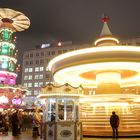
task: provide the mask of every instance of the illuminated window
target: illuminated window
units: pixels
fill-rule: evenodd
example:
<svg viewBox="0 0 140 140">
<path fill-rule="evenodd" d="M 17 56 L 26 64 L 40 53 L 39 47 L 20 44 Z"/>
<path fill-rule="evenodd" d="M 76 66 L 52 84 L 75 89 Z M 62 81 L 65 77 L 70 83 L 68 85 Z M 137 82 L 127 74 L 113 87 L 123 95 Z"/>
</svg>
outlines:
<svg viewBox="0 0 140 140">
<path fill-rule="evenodd" d="M 49 71 L 48 65 L 46 68 L 46 71 Z"/>
<path fill-rule="evenodd" d="M 58 114 L 62 114 L 57 116 L 60 118 L 58 119 L 65 120 L 73 120 L 74 118 L 75 117 L 72 115 L 70 115 L 74 113 L 74 107 L 73 109 L 74 105 L 74 100 L 70 99 L 68 99 L 64 101 L 64 99 L 58 99 Z M 61 110 L 65 110 L 65 112 L 63 111 Z"/>
<path fill-rule="evenodd" d="M 27 96 L 31 95 L 32 92 L 31 91 L 27 91 L 26 94 Z"/>
<path fill-rule="evenodd" d="M 24 76 L 24 80 L 28 80 L 28 76 L 26 76 L 28 75 Z"/>
<path fill-rule="evenodd" d="M 41 74 L 40 76 L 39 74 L 39 79 L 43 79 L 43 74 Z"/>
<path fill-rule="evenodd" d="M 40 88 L 43 84 L 43 82 L 39 82 L 39 86 Z"/>
<path fill-rule="evenodd" d="M 29 68 L 29 72 L 33 72 L 33 68 Z"/>
<path fill-rule="evenodd" d="M 35 72 L 38 72 L 39 71 L 39 67 L 35 67 Z"/>
<path fill-rule="evenodd" d="M 39 75 L 35 75 L 35 79 L 39 79 Z"/>
<path fill-rule="evenodd" d="M 28 79 L 31 80 L 32 80 L 32 75 L 29 75 Z"/>
<path fill-rule="evenodd" d="M 25 68 L 24 71 L 26 74 L 28 72 L 28 68 Z"/>
<path fill-rule="evenodd" d="M 35 82 L 34 85 L 34 87 L 38 87 L 38 82 Z"/>
<path fill-rule="evenodd" d="M 25 88 L 26 87 L 29 85 L 26 83 L 23 84 Z"/>
<path fill-rule="evenodd" d="M 40 71 L 43 71 L 44 69 L 44 67 L 40 67 Z"/>
<path fill-rule="evenodd" d="M 49 84 L 51 82 L 46 81 L 46 84 Z"/>
<path fill-rule="evenodd" d="M 41 75 L 35 75 L 35 79 L 43 79 L 43 74 L 39 74 Z"/>
<path fill-rule="evenodd" d="M 28 83 L 28 87 L 32 87 L 32 83 Z"/>
</svg>

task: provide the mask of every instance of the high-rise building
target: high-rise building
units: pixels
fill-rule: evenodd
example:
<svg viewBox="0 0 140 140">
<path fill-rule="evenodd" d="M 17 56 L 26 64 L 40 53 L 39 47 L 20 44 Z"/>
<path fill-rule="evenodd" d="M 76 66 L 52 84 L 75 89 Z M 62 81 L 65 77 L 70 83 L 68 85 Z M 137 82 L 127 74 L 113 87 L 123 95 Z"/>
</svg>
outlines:
<svg viewBox="0 0 140 140">
<path fill-rule="evenodd" d="M 22 76 L 22 85 L 23 85 L 28 88 L 29 91 L 26 96 L 36 96 L 39 94 L 41 86 L 46 84 L 50 82 L 53 82 L 53 78 L 50 71 L 48 69 L 48 64 L 51 59 L 54 58 L 54 57 L 67 52 L 79 49 L 89 47 L 89 44 L 81 45 L 73 45 L 71 41 L 66 41 L 68 42 L 49 43 L 44 44 L 36 46 L 34 49 L 28 50 L 24 52 L 23 57 Z"/>
</svg>

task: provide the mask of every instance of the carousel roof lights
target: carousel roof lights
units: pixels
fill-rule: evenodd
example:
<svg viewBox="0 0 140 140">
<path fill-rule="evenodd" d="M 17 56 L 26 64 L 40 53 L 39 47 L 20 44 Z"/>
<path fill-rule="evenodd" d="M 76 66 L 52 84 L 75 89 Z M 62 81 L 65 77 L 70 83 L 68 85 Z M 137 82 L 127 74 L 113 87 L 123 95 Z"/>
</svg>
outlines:
<svg viewBox="0 0 140 140">
<path fill-rule="evenodd" d="M 38 98 L 53 97 L 60 97 L 58 96 L 63 97 L 79 97 L 83 95 L 83 91 L 82 88 L 83 90 L 82 86 L 74 87 L 67 83 L 66 84 L 57 86 L 51 83 L 47 84 L 47 85 L 42 87 L 41 90 L 41 94 L 38 95 Z"/>
<path fill-rule="evenodd" d="M 121 86 L 123 87 L 128 86 L 132 86 L 134 84 L 140 84 L 139 80 L 140 78 L 140 63 L 134 62 L 106 62 L 108 63 L 102 62 L 98 63 L 86 64 L 70 67 L 68 67 L 64 69 L 60 70 L 54 74 L 54 80 L 59 81 L 60 81 L 60 84 L 65 84 L 63 83 L 70 81 L 68 82 L 72 85 L 76 85 L 78 86 L 79 84 L 83 85 L 87 87 L 96 87 L 96 77 L 94 77 L 90 79 L 85 77 L 85 78 L 80 75 L 89 71 L 86 70 L 88 69 L 92 74 L 96 75 L 97 72 L 102 71 L 106 71 L 106 67 L 108 71 L 117 70 L 123 73 L 127 71 L 129 72 L 129 71 L 133 73 L 134 72 L 134 76 L 133 74 L 129 77 L 126 77 L 129 75 L 124 76 L 124 77 L 121 81 L 122 85 Z M 73 77 L 74 75 L 74 78 L 70 78 Z"/>
<path fill-rule="evenodd" d="M 55 89 L 65 87 L 69 88 L 78 89 L 82 88 L 81 89 L 83 88 L 81 85 L 77 87 L 75 86 L 73 86 L 68 83 L 66 83 L 62 85 L 55 85 L 55 83 L 50 83 L 52 82 L 48 83 L 47 85 L 41 87 L 44 88 L 48 88 L 48 90 L 52 90 L 52 88 L 57 88 Z"/>
<path fill-rule="evenodd" d="M 95 47 L 99 42 L 103 41 L 106 41 L 111 40 L 117 42 L 117 44 L 119 44 L 119 40 L 114 37 L 103 37 L 105 38 L 100 38 L 96 40 L 94 44 L 95 44 Z"/>
<path fill-rule="evenodd" d="M 41 98 L 52 97 L 64 97 L 62 98 L 67 97 L 84 97 L 84 95 L 74 94 L 65 94 L 65 95 L 61 93 L 54 93 L 52 94 L 41 94 L 37 96 L 37 98 Z"/>
<path fill-rule="evenodd" d="M 119 52 L 123 51 L 123 52 L 127 51 L 125 52 L 131 52 L 129 53 L 134 52 L 140 52 L 140 47 L 134 46 L 125 46 L 119 45 L 121 46 L 110 46 L 98 47 L 90 48 L 82 49 L 66 53 L 58 56 L 52 59 L 49 63 L 48 67 L 50 71 L 51 71 L 54 64 L 57 63 L 57 62 L 70 57 L 72 56 L 76 56 L 84 54 L 89 55 L 87 54 L 100 52 L 104 53 L 105 52 Z"/>
</svg>

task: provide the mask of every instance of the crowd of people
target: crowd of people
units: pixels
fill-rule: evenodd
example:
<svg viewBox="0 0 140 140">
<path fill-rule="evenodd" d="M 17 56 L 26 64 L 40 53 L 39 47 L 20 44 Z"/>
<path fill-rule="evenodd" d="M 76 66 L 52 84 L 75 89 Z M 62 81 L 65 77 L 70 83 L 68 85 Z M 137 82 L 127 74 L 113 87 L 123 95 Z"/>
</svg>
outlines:
<svg viewBox="0 0 140 140">
<path fill-rule="evenodd" d="M 15 110 L 7 110 L 0 112 L 0 132 L 6 135 L 8 135 L 8 131 L 12 131 L 12 135 L 14 136 L 18 136 L 19 135 L 23 132 L 29 129 L 32 129 L 32 137 L 37 138 L 38 136 L 42 137 L 42 116 L 39 109 L 33 110 L 35 111 L 31 113 L 21 110 L 17 110 L 17 109 Z M 110 115 L 110 124 L 112 128 L 112 133 L 113 137 L 118 137 L 119 118 L 119 117 L 113 110 L 111 117 Z M 53 121 L 55 120 L 55 116 L 51 115 L 51 121 Z"/>
<path fill-rule="evenodd" d="M 31 129 L 33 130 L 32 132 L 32 136 L 35 137 L 40 136 L 40 137 L 42 136 L 41 127 L 42 117 L 39 110 L 35 110 L 34 112 L 28 112 L 21 110 L 15 109 L 17 110 L 5 110 L 1 112 L 0 113 L 0 132 L 6 135 L 8 135 L 8 131 L 12 131 L 12 135 L 14 136 L 18 136 L 19 135 L 23 132 L 29 130 L 27 129 Z M 37 132 L 37 133 L 35 136 L 34 133 L 35 129 Z"/>
</svg>

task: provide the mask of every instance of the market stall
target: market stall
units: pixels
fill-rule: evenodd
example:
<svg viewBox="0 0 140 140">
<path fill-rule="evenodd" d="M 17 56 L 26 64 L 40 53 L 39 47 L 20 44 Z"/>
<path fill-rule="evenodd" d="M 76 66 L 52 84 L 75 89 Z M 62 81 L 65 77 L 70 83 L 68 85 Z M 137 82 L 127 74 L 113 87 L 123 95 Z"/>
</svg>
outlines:
<svg viewBox="0 0 140 140">
<path fill-rule="evenodd" d="M 81 140 L 82 138 L 82 125 L 80 121 L 79 114 L 79 97 L 83 95 L 83 90 L 81 86 L 77 87 L 72 87 L 71 85 L 67 84 L 60 86 L 56 86 L 53 84 L 50 83 L 44 87 L 42 87 L 41 94 L 37 97 L 44 99 L 45 99 L 43 110 L 43 114 L 44 130 L 44 135 L 43 133 L 44 140 Z"/>
</svg>

